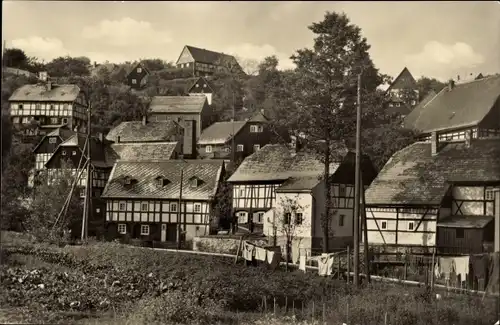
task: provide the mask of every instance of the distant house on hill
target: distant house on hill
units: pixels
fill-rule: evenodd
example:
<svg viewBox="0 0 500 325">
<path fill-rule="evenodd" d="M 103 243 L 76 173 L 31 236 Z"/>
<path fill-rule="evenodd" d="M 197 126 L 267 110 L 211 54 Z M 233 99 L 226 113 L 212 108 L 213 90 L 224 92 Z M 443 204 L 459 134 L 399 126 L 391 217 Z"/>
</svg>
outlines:
<svg viewBox="0 0 500 325">
<path fill-rule="evenodd" d="M 146 87 L 148 82 L 148 77 L 150 74 L 149 70 L 141 63 L 139 62 L 129 71 L 126 77 L 127 81 L 127 84 L 133 89 L 138 90 L 142 89 Z"/>
<path fill-rule="evenodd" d="M 209 105 L 212 105 L 212 98 L 216 88 L 214 84 L 207 79 L 209 78 L 200 77 L 187 89 L 187 93 L 191 96 L 205 96 Z"/>
<path fill-rule="evenodd" d="M 234 56 L 186 45 L 183 49 L 176 63 L 177 68 L 185 69 L 189 69 L 193 72 L 193 76 L 207 76 L 212 74 L 218 70 L 229 70 L 233 72 L 243 72 L 243 70 Z"/>
<path fill-rule="evenodd" d="M 418 102 L 419 97 L 419 93 L 416 81 L 408 69 L 405 67 L 401 72 L 394 80 L 385 92 L 389 98 L 389 111 L 399 113 L 403 117 L 410 113 L 412 109 Z"/>
</svg>

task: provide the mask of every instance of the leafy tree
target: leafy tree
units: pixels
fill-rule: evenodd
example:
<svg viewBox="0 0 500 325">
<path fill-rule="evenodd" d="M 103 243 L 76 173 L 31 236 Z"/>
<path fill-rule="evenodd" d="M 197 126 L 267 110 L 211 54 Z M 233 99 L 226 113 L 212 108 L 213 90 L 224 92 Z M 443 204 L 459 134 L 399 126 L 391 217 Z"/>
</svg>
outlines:
<svg viewBox="0 0 500 325">
<path fill-rule="evenodd" d="M 306 145 L 316 152 L 324 165 L 324 173 L 323 177 L 325 184 L 329 184 L 330 165 L 333 161 L 336 151 L 336 146 L 347 139 L 352 138 L 355 132 L 356 124 L 357 75 L 362 74 L 362 90 L 363 107 L 372 107 L 381 101 L 375 89 L 383 82 L 383 78 L 374 67 L 368 52 L 370 47 L 365 39 L 361 35 L 361 29 L 351 23 L 346 15 L 332 12 L 327 12 L 322 22 L 312 24 L 309 28 L 315 35 L 313 49 L 300 49 L 292 58 L 297 67 L 295 72 L 297 76 L 294 81 L 293 101 L 294 105 L 293 109 L 284 109 L 280 112 L 282 124 L 287 125 L 290 130 L 294 130 L 296 134 L 304 134 L 307 141 Z M 330 186 L 325 186 L 326 207 L 325 213 L 322 217 L 323 239 L 323 251 L 328 252 L 329 224 L 332 206 L 330 190 Z M 365 118 L 374 115 L 369 110 L 365 110 Z"/>
<path fill-rule="evenodd" d="M 2 61 L 3 59 L 3 65 L 7 67 L 11 67 L 23 69 L 29 64 L 29 59 L 28 57 L 23 50 L 16 48 L 10 48 L 5 50 L 3 56 Z"/>
<path fill-rule="evenodd" d="M 441 91 L 445 86 L 445 84 L 441 82 L 434 78 L 425 77 L 421 77 L 421 78 L 417 80 L 417 85 L 419 92 L 419 101 L 425 98 L 430 91 L 432 90 L 436 92 L 437 93 Z"/>
<path fill-rule="evenodd" d="M 65 57 L 59 57 L 46 64 L 46 68 L 49 76 L 54 77 L 63 77 L 86 76 L 90 75 L 89 65 L 90 67 L 90 60 L 85 57 L 80 57 L 76 58 L 67 56 Z"/>
<path fill-rule="evenodd" d="M 154 59 L 146 59 L 141 61 L 141 62 L 145 67 L 147 69 L 151 72 L 155 71 L 159 71 L 164 69 L 167 68 L 173 68 L 173 66 L 170 66 L 170 64 L 158 58 Z"/>
</svg>

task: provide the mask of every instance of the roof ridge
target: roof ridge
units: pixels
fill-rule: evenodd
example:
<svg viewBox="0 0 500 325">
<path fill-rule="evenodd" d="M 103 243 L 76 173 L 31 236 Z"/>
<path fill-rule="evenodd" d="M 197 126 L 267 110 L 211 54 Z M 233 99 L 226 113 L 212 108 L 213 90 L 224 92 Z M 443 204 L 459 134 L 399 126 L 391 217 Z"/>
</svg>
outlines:
<svg viewBox="0 0 500 325">
<path fill-rule="evenodd" d="M 492 75 L 478 79 L 469 80 L 463 81 L 453 81 L 455 82 L 455 86 L 461 86 L 466 85 L 471 83 L 480 81 L 484 81 L 495 78 L 500 78 L 500 74 L 494 74 L 496 75 Z M 445 89 L 446 87 L 442 88 Z"/>
</svg>

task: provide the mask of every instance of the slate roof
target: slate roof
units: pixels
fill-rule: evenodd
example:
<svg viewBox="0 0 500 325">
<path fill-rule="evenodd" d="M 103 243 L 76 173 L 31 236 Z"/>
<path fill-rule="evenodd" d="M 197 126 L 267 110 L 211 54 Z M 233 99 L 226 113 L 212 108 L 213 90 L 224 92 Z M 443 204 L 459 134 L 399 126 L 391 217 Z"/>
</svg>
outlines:
<svg viewBox="0 0 500 325">
<path fill-rule="evenodd" d="M 449 187 L 449 182 L 483 182 L 500 181 L 500 140 L 495 139 L 472 140 L 470 148 L 466 148 L 465 142 L 444 143 L 435 157 L 431 155 L 431 142 L 417 142 L 395 153 L 381 170 L 366 192 L 366 201 L 368 205 L 436 205 L 440 204 Z"/>
<path fill-rule="evenodd" d="M 213 64 L 217 64 L 219 60 L 236 60 L 234 56 L 218 52 L 208 50 L 195 47 L 194 46 L 186 45 L 185 47 L 188 49 L 192 56 L 195 61 L 198 62 Z"/>
<path fill-rule="evenodd" d="M 76 134 L 74 130 L 73 132 L 72 130 L 67 128 L 67 127 L 62 126 L 57 128 L 44 136 L 42 139 L 32 151 L 36 153 L 37 150 L 40 146 L 45 140 L 46 138 L 53 137 L 58 137 L 62 140 L 64 141 Z"/>
<path fill-rule="evenodd" d="M 111 153 L 114 155 L 108 158 L 114 162 L 118 160 L 125 161 L 139 161 L 162 160 L 172 159 L 172 156 L 178 144 L 177 142 L 157 142 L 151 143 L 145 142 L 147 143 L 116 143 L 111 145 Z"/>
<path fill-rule="evenodd" d="M 31 85 L 32 84 L 22 86 L 14 91 L 14 92 L 9 99 L 9 101 L 36 101 L 41 102 L 45 101 L 62 102 L 72 102 L 76 100 L 80 91 L 79 87 L 75 85 L 66 84 L 60 85 L 52 85 L 52 89 L 49 91 L 45 85 L 41 84 L 37 84 Z"/>
<path fill-rule="evenodd" d="M 293 177 L 314 177 L 320 175 L 324 169 L 323 165 L 314 154 L 306 151 L 300 151 L 293 157 L 292 151 L 284 145 L 280 144 L 268 144 L 253 154 L 245 158 L 241 164 L 229 179 L 228 182 L 265 181 L 283 181 Z M 339 164 L 332 164 L 332 171 L 333 173 Z"/>
<path fill-rule="evenodd" d="M 440 131 L 464 127 L 474 126 L 480 123 L 492 109 L 500 96 L 500 75 L 471 81 L 466 83 L 456 84 L 450 92 L 446 86 L 433 98 L 423 105 L 419 105 L 404 119 L 404 127 L 417 130 L 423 133 L 430 133 L 434 131 Z"/>
<path fill-rule="evenodd" d="M 154 96 L 151 102 L 150 108 L 153 113 L 200 113 L 204 107 L 205 103 L 207 100 L 205 96 Z"/>
<path fill-rule="evenodd" d="M 126 162 L 118 161 L 114 166 L 102 195 L 103 198 L 154 199 L 175 199 L 179 198 L 180 190 L 180 171 L 183 169 L 182 198 L 186 200 L 208 200 L 216 194 L 217 189 L 224 165 L 223 161 L 217 160 L 172 160 L 170 161 L 146 162 Z M 161 188 L 157 186 L 155 180 L 159 175 L 170 182 Z M 197 177 L 201 182 L 198 187 L 194 188 L 190 186 L 190 178 Z M 128 177 L 134 180 L 131 185 L 124 185 L 123 178 Z"/>
<path fill-rule="evenodd" d="M 293 192 L 310 191 L 316 187 L 322 180 L 322 173 L 312 176 L 307 176 L 291 177 L 288 179 L 280 186 L 276 190 L 276 192 Z"/>
<path fill-rule="evenodd" d="M 170 141 L 173 136 L 177 134 L 179 126 L 177 122 L 170 120 L 165 121 L 151 122 L 147 122 L 145 126 L 141 121 L 131 121 L 123 122 L 114 128 L 107 134 L 106 139 L 114 142 L 118 142 L 118 137 L 120 137 L 120 142 L 137 142 Z"/>
<path fill-rule="evenodd" d="M 416 81 L 406 66 L 394 80 L 391 84 L 386 91 L 388 92 L 392 89 L 399 89 L 408 88 L 412 89 L 417 87 Z"/>
<path fill-rule="evenodd" d="M 494 216 L 483 216 L 473 215 L 469 216 L 463 215 L 457 215 L 453 216 L 449 216 L 437 222 L 437 226 L 445 228 L 462 228 L 481 229 L 487 226 L 490 222 L 494 220 Z"/>
<path fill-rule="evenodd" d="M 231 140 L 234 133 L 235 136 L 246 124 L 246 121 L 236 121 L 234 122 L 217 122 L 204 129 L 200 136 L 198 143 L 200 145 L 220 144 L 224 144 Z"/>
</svg>

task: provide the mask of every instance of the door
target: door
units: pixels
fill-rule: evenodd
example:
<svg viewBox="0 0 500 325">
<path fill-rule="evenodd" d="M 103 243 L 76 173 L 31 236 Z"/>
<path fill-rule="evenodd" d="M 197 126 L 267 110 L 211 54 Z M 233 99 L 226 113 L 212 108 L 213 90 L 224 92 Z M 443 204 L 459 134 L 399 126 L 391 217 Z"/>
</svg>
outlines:
<svg viewBox="0 0 500 325">
<path fill-rule="evenodd" d="M 167 225 L 165 224 L 161 224 L 161 242 L 165 242 L 167 238 Z"/>
<path fill-rule="evenodd" d="M 175 242 L 176 242 L 177 238 L 177 223 L 172 223 L 168 225 L 167 232 L 167 237 L 168 241 Z"/>
</svg>

